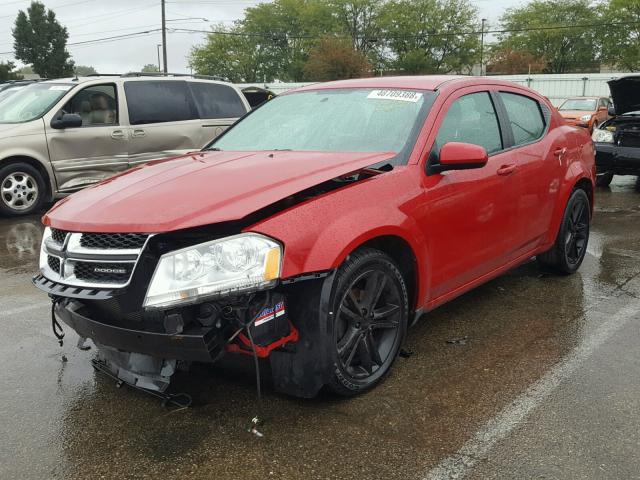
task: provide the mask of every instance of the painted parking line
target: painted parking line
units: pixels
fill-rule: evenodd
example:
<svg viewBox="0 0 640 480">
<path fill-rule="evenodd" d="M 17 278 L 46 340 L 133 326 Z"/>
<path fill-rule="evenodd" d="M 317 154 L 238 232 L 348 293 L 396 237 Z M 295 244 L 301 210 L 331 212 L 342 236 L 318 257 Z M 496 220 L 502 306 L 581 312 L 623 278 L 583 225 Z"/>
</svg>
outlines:
<svg viewBox="0 0 640 480">
<path fill-rule="evenodd" d="M 41 309 L 50 308 L 52 302 L 39 302 L 39 303 L 27 305 L 11 309 L 5 310 L 0 309 L 0 316 L 9 316 L 26 312 L 33 310 Z"/>
<path fill-rule="evenodd" d="M 507 437 L 526 420 L 527 416 L 534 410 L 569 377 L 578 369 L 581 364 L 615 333 L 633 319 L 640 319 L 640 301 L 627 304 L 615 314 L 606 316 L 602 324 L 577 347 L 545 375 L 495 417 L 481 427 L 472 438 L 465 443 L 457 453 L 444 459 L 424 476 L 424 480 L 461 479 L 471 472 L 477 462 L 485 458 L 496 444 Z"/>
</svg>

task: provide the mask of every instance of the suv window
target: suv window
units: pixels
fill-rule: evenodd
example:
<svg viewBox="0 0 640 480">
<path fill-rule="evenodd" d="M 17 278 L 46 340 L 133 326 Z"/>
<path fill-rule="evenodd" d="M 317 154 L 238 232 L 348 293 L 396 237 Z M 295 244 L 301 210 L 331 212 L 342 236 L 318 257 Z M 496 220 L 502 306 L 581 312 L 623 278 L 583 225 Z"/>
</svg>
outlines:
<svg viewBox="0 0 640 480">
<path fill-rule="evenodd" d="M 128 107 L 129 119 L 131 125 L 182 121 L 196 119 L 197 115 L 186 81 L 131 81 L 124 84 Z"/>
<path fill-rule="evenodd" d="M 544 132 L 545 127 L 545 123 L 539 103 L 535 100 L 529 97 L 517 94 L 501 92 L 500 94 L 506 109 L 514 136 L 514 141 L 516 146 L 532 142 L 540 138 Z"/>
<path fill-rule="evenodd" d="M 63 109 L 66 113 L 72 113 L 82 116 L 82 127 L 95 126 L 114 125 L 118 125 L 118 106 L 116 88 L 115 84 L 106 84 L 87 87 L 78 92 L 73 98 L 66 103 Z"/>
<path fill-rule="evenodd" d="M 481 92 L 466 95 L 456 100 L 450 107 L 440 128 L 436 141 L 439 147 L 449 142 L 461 142 L 474 144 L 484 147 L 489 154 L 502 150 L 503 146 L 501 134 L 497 117 L 494 107 L 488 92 Z"/>
<path fill-rule="evenodd" d="M 238 118 L 246 113 L 246 109 L 239 96 L 235 90 L 228 86 L 214 83 L 196 82 L 188 82 L 194 97 L 200 118 L 205 119 L 232 118 Z"/>
</svg>

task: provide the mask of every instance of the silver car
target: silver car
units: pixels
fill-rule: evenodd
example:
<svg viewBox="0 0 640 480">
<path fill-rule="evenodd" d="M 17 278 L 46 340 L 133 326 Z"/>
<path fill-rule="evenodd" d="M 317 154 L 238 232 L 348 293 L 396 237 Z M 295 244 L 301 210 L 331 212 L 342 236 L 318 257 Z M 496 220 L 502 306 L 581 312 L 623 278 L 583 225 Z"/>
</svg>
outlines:
<svg viewBox="0 0 640 480">
<path fill-rule="evenodd" d="M 238 88 L 225 82 L 193 77 L 130 76 L 124 75 L 51 80 L 31 84 L 0 100 L 0 213 L 14 215 L 31 213 L 46 201 L 61 197 L 127 169 L 154 160 L 201 149 L 251 108 Z"/>
</svg>

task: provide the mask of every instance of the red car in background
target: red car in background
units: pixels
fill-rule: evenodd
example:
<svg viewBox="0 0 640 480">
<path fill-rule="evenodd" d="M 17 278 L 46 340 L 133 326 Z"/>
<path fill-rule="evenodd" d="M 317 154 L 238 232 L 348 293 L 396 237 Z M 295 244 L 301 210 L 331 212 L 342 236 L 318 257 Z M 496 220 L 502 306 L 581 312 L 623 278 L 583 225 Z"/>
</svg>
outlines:
<svg viewBox="0 0 640 480">
<path fill-rule="evenodd" d="M 609 112 L 610 100 L 605 97 L 574 97 L 566 100 L 562 103 L 558 109 L 560 113 L 569 125 L 587 128 L 591 132 L 610 118 Z"/>
<path fill-rule="evenodd" d="M 385 377 L 398 354 L 409 325 L 421 315 L 537 255 L 539 263 L 564 275 L 577 271 L 585 255 L 594 200 L 594 150 L 587 130 L 570 128 L 547 100 L 532 90 L 507 82 L 483 78 L 430 76 L 362 79 L 312 85 L 277 97 L 243 118 L 204 150 L 132 170 L 60 201 L 43 217 L 46 227 L 36 285 L 54 299 L 54 327 L 60 320 L 97 345 L 100 365 L 124 381 L 151 390 L 165 390 L 178 362 L 213 362 L 229 352 L 269 359 L 276 390 L 309 398 L 325 386 L 342 395 L 353 395 L 373 387 Z"/>
</svg>

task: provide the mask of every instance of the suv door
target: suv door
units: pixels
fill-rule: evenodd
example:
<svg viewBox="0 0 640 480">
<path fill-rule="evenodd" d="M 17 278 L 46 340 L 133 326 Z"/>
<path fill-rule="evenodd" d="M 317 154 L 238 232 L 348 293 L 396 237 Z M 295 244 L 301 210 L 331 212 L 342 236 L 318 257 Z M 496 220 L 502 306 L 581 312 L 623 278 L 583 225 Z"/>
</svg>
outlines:
<svg viewBox="0 0 640 480">
<path fill-rule="evenodd" d="M 492 96 L 486 91 L 474 91 L 466 88 L 463 93 L 448 99 L 439 115 L 440 123 L 429 161 L 435 161 L 441 146 L 448 142 L 459 142 L 475 144 L 484 147 L 489 155 L 488 163 L 482 168 L 466 170 L 451 170 L 425 177 L 426 208 L 429 230 L 424 233 L 429 242 L 431 281 L 430 301 L 457 290 L 513 260 L 515 249 L 513 235 L 516 222 L 516 160 L 513 153 L 505 149 L 504 129 L 499 120 Z"/>
<path fill-rule="evenodd" d="M 64 113 L 72 113 L 80 115 L 83 121 L 81 126 L 76 128 L 57 129 L 51 128 L 51 118 L 44 122 L 50 159 L 59 190 L 64 191 L 74 190 L 102 180 L 126 169 L 128 165 L 127 156 L 127 129 L 121 125 L 120 119 L 122 95 L 115 83 L 106 83 L 86 87 L 77 92 L 63 107 L 54 114 L 52 118 L 57 118 Z"/>
<path fill-rule="evenodd" d="M 203 147 L 209 143 L 247 112 L 250 108 L 247 101 L 237 90 L 230 86 L 209 81 L 195 81 L 187 81 L 193 96 L 200 120 L 200 139 L 199 148 Z"/>
<path fill-rule="evenodd" d="M 196 108 L 186 81 L 182 80 L 131 80 L 124 83 L 129 121 L 129 163 L 131 167 L 156 159 L 178 155 L 201 148 L 202 129 Z"/>
</svg>

